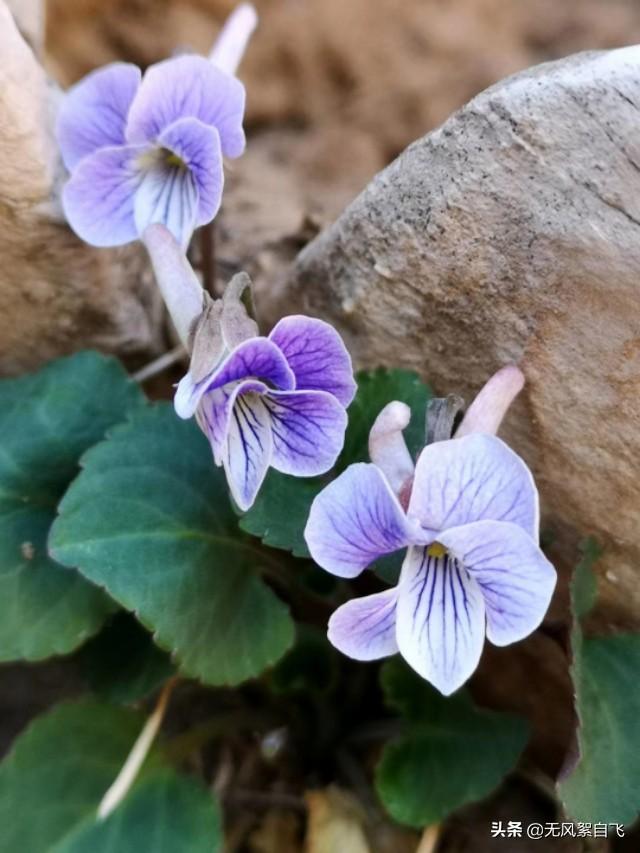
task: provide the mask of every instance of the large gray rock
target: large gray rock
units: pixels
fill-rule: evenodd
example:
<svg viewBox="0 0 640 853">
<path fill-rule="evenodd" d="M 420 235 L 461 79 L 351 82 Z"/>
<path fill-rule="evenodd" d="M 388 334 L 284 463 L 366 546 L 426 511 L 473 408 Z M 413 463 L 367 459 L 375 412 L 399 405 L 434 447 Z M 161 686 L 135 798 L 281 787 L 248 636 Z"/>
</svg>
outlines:
<svg viewBox="0 0 640 853">
<path fill-rule="evenodd" d="M 504 433 L 533 465 L 541 487 L 547 524 L 556 530 L 559 558 L 572 562 L 578 540 L 592 533 L 606 546 L 601 568 L 602 613 L 607 621 L 640 625 L 640 45 L 610 52 L 581 54 L 513 76 L 482 93 L 435 131 L 412 145 L 370 184 L 333 225 L 302 252 L 285 287 L 286 305 L 329 318 L 341 329 L 360 365 L 401 365 L 417 369 L 441 392 L 458 391 L 470 397 L 496 368 L 510 361 L 520 362 L 529 381 Z"/>
</svg>

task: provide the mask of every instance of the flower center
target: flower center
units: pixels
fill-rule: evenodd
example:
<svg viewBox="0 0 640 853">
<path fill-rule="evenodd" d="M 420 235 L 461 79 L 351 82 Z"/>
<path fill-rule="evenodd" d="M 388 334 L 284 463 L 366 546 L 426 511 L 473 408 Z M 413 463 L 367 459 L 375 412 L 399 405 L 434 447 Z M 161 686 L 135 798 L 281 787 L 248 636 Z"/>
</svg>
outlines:
<svg viewBox="0 0 640 853">
<path fill-rule="evenodd" d="M 430 544 L 427 548 L 427 552 L 428 556 L 436 558 L 441 558 L 445 556 L 448 550 L 440 543 L 436 541 Z"/>
<path fill-rule="evenodd" d="M 174 153 L 167 151 L 165 157 L 165 163 L 172 167 L 176 167 L 180 169 L 186 169 L 187 166 L 183 159 Z"/>
</svg>

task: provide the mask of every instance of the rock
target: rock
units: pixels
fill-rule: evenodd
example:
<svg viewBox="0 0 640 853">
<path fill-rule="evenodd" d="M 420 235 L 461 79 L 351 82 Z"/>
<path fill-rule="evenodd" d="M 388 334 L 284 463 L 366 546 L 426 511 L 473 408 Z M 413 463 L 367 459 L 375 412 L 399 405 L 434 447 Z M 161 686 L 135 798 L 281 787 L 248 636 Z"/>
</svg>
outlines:
<svg viewBox="0 0 640 853">
<path fill-rule="evenodd" d="M 143 250 L 138 245 L 117 250 L 96 250 L 79 241 L 64 223 L 57 198 L 64 175 L 52 132 L 55 104 L 59 94 L 20 35 L 6 4 L 0 0 L 0 277 L 0 374 L 11 374 L 30 369 L 50 359 L 75 350 L 90 347 L 126 354 L 147 355 L 160 346 L 162 309 Z"/>
<path fill-rule="evenodd" d="M 527 377 L 526 389 L 509 417 L 504 434 L 533 466 L 542 493 L 545 527 L 556 533 L 555 555 L 567 568 L 576 562 L 578 540 L 593 534 L 606 549 L 600 568 L 602 621 L 618 625 L 640 627 L 640 166 L 640 45 L 608 52 L 581 54 L 512 76 L 478 96 L 435 131 L 414 143 L 370 184 L 333 225 L 305 248 L 284 285 L 283 307 L 326 317 L 340 327 L 360 365 L 399 365 L 417 369 L 441 392 L 462 392 L 469 399 L 495 369 L 511 361 L 520 362 Z"/>
</svg>

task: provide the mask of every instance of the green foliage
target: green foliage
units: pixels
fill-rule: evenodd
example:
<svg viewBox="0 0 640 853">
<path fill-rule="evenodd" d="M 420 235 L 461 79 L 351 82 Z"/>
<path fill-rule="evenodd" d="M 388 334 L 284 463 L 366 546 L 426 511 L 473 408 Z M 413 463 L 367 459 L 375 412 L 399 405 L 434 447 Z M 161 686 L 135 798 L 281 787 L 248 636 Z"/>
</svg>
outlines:
<svg viewBox="0 0 640 853">
<path fill-rule="evenodd" d="M 131 704 L 144 698 L 156 689 L 174 673 L 174 668 L 167 654 L 157 647 L 149 634 L 130 614 L 120 611 L 112 618 L 98 635 L 85 644 L 80 653 L 81 667 L 86 680 L 93 693 L 103 700 L 114 703 Z"/>
<path fill-rule="evenodd" d="M 242 516 L 239 523 L 242 530 L 261 539 L 263 543 L 271 547 L 292 552 L 294 556 L 306 558 L 310 556 L 303 535 L 312 502 L 315 497 L 328 482 L 327 478 L 294 478 L 271 469 L 252 508 Z"/>
<path fill-rule="evenodd" d="M 55 847 L 50 853 L 141 853 L 146 850 L 155 853 L 219 853 L 222 849 L 221 819 L 218 808 L 204 787 L 191 779 L 166 770 L 136 785 L 121 805 L 102 823 L 91 818 L 80 825 L 77 830 Z"/>
<path fill-rule="evenodd" d="M 573 611 L 578 620 L 587 615 L 594 606 L 597 594 L 597 584 L 593 568 L 594 564 L 602 554 L 601 548 L 593 538 L 588 538 L 582 545 L 582 558 L 576 568 L 572 583 L 571 595 Z M 579 626 L 576 622 L 574 627 L 579 631 Z"/>
<path fill-rule="evenodd" d="M 440 821 L 462 805 L 480 799 L 490 793 L 515 765 L 527 741 L 528 727 L 525 721 L 514 716 L 478 709 L 463 689 L 447 699 L 414 674 L 401 660 L 393 660 L 383 666 L 381 678 L 387 703 L 401 714 L 405 723 L 405 733 L 385 746 L 376 774 L 376 785 L 380 798 L 392 817 L 401 823 L 418 828 Z"/>
<path fill-rule="evenodd" d="M 411 371 L 379 369 L 371 372 L 362 371 L 357 375 L 358 391 L 348 411 L 349 419 L 344 448 L 335 468 L 336 475 L 354 462 L 368 461 L 368 438 L 370 429 L 382 408 L 394 399 L 407 403 L 413 412 L 411 422 L 404 434 L 412 454 L 417 455 L 424 444 L 425 413 L 430 391 L 417 375 Z M 240 520 L 240 527 L 272 547 L 290 551 L 296 556 L 309 557 L 303 534 L 313 499 L 329 481 L 328 476 L 306 479 L 289 477 L 271 470 L 254 505 Z M 385 562 L 380 576 L 395 579 L 399 565 L 396 560 Z"/>
<path fill-rule="evenodd" d="M 616 822 L 628 824 L 635 820 L 640 810 L 640 696 L 634 688 L 640 678 L 640 635 L 621 635 L 598 638 L 583 638 L 579 618 L 587 615 L 595 602 L 596 582 L 592 567 L 601 552 L 592 539 L 585 544 L 583 557 L 576 570 L 571 589 L 574 620 L 572 635 L 572 674 L 578 723 L 578 757 L 559 785 L 559 794 L 570 816 L 586 822 Z"/>
<path fill-rule="evenodd" d="M 70 652 L 97 631 L 112 607 L 106 596 L 78 574 L 58 566 L 47 554 L 47 538 L 58 502 L 78 470 L 78 459 L 89 447 L 102 438 L 108 429 L 142 404 L 144 398 L 116 361 L 91 352 L 85 352 L 53 363 L 35 374 L 0 382 L 0 651 L 0 660 L 38 660 L 52 655 Z"/>
<path fill-rule="evenodd" d="M 20 850 L 36 853 L 94 853 L 115 849 L 123 853 L 149 849 L 162 853 L 213 853 L 221 849 L 218 810 L 204 790 L 194 782 L 181 778 L 165 767 L 158 751 L 153 749 L 129 795 L 105 822 L 96 822 L 96 810 L 103 796 L 116 777 L 143 724 L 143 717 L 133 712 L 92 702 L 62 705 L 35 721 L 17 740 L 12 751 L 0 766 L 0 853 L 15 853 Z"/>
<path fill-rule="evenodd" d="M 103 587 L 127 610 L 134 611 L 162 648 L 172 651 L 183 673 L 211 684 L 235 684 L 260 673 L 284 653 L 293 640 L 293 624 L 285 606 L 259 577 L 275 558 L 238 531 L 237 518 L 231 508 L 224 474 L 213 466 L 208 442 L 194 423 L 178 420 L 171 406 L 163 403 L 138 413 L 129 423 L 114 430 L 108 440 L 92 448 L 83 458 L 83 471 L 65 495 L 51 537 L 51 550 L 60 562 L 79 569 L 86 578 Z"/>
<path fill-rule="evenodd" d="M 327 640 L 326 632 L 308 625 L 298 625 L 295 644 L 274 668 L 269 680 L 272 689 L 278 693 L 325 693 L 335 685 L 337 678 L 337 665 L 336 652 Z"/>
<path fill-rule="evenodd" d="M 631 824 L 640 811 L 640 695 L 636 687 L 640 678 L 640 635 L 619 635 L 610 637 L 584 639 L 581 647 L 579 664 L 574 667 L 577 707 L 580 722 L 578 737 L 580 757 L 576 766 L 559 787 L 561 799 L 573 819 L 591 822 L 615 822 Z"/>
</svg>

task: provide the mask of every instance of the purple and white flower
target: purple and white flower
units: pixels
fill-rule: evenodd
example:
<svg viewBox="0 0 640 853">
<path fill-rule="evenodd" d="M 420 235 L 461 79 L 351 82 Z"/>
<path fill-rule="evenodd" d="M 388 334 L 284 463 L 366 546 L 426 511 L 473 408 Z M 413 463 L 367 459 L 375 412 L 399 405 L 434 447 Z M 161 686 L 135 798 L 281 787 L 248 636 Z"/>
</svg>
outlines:
<svg viewBox="0 0 640 853">
<path fill-rule="evenodd" d="M 213 368 L 202 378 L 196 381 L 191 371 L 179 384 L 175 400 L 176 412 L 184 419 L 196 414 L 198 422 L 210 441 L 216 464 L 224 466 L 231 492 L 240 509 L 245 510 L 252 505 L 269 467 L 290 475 L 306 477 L 324 473 L 332 467 L 342 449 L 347 421 L 346 409 L 355 393 L 350 356 L 336 331 L 323 321 L 302 316 L 289 316 L 280 320 L 269 336 L 249 336 L 238 342 L 226 332 L 223 313 L 222 326 L 224 355 L 215 355 Z"/>
<path fill-rule="evenodd" d="M 195 228 L 213 220 L 220 206 L 223 186 L 223 156 L 237 158 L 244 150 L 245 138 L 242 126 L 245 102 L 245 89 L 233 72 L 256 20 L 252 7 L 245 5 L 236 10 L 209 58 L 193 55 L 181 56 L 152 65 L 143 75 L 136 65 L 116 62 L 93 72 L 69 90 L 63 101 L 57 119 L 57 138 L 65 165 L 72 175 L 63 190 L 63 206 L 69 224 L 82 239 L 95 246 L 115 246 L 137 240 L 151 223 L 164 223 L 182 246 L 186 246 Z"/>
<path fill-rule="evenodd" d="M 548 607 L 556 582 L 556 572 L 539 548 L 538 494 L 532 476 L 524 461 L 494 435 L 471 431 L 462 437 L 433 443 L 422 451 L 414 468 L 401 433 L 410 418 L 407 406 L 394 402 L 382 412 L 371 434 L 370 450 L 376 464 L 353 464 L 315 498 L 304 534 L 313 559 L 324 569 L 343 578 L 354 578 L 380 556 L 408 547 L 397 587 L 348 602 L 334 613 L 329 624 L 329 639 L 340 651 L 357 660 L 372 660 L 400 652 L 409 664 L 446 696 L 462 685 L 477 667 L 486 637 L 498 647 L 523 639 L 538 627 Z M 489 383 L 469 411 L 469 420 L 463 431 L 497 427 L 495 410 L 486 406 L 487 398 L 502 395 L 503 414 L 518 389 L 519 371 L 509 367 Z"/>
</svg>

